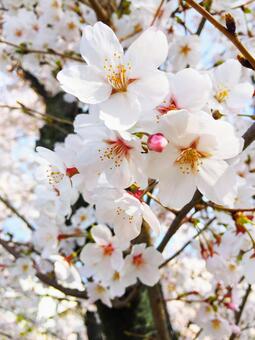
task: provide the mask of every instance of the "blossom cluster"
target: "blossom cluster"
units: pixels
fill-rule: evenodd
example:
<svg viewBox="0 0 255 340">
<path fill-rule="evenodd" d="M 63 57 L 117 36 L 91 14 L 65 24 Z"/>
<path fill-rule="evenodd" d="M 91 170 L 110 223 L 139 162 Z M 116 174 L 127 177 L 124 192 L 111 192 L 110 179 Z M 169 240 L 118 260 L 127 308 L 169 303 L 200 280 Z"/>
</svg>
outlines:
<svg viewBox="0 0 255 340">
<path fill-rule="evenodd" d="M 72 1 L 11 1 L 3 0 L 3 24 L 1 31 L 0 51 L 1 69 L 13 82 L 0 98 L 5 113 L 16 111 L 21 131 L 38 136 L 39 123 L 28 125 L 30 115 L 39 115 L 51 122 L 47 100 L 43 103 L 41 91 L 36 104 L 30 88 L 26 97 L 19 99 L 10 87 L 34 86 L 30 74 L 35 77 L 44 85 L 48 98 L 63 90 L 66 105 L 77 105 L 78 113 L 73 120 L 73 133 L 69 133 L 63 142 L 55 144 L 54 151 L 39 145 L 29 161 L 22 155 L 19 169 L 12 164 L 17 158 L 17 151 L 13 150 L 11 162 L 7 155 L 18 137 L 14 134 L 12 143 L 7 143 L 9 130 L 3 129 L 5 134 L 3 175 L 0 182 L 1 190 L 11 197 L 23 181 L 27 191 L 21 189 L 16 204 L 32 223 L 28 242 L 20 247 L 22 256 L 0 268 L 7 286 L 12 281 L 10 277 L 29 281 L 38 273 L 53 275 L 61 286 L 87 293 L 90 308 L 98 299 L 110 308 L 139 283 L 148 286 L 153 286 L 161 279 L 170 314 L 184 316 L 173 320 L 174 326 L 186 339 L 201 331 L 201 337 L 224 339 L 241 331 L 234 318 L 246 286 L 254 284 L 255 237 L 254 232 L 254 145 L 247 150 L 242 136 L 251 123 L 254 88 L 252 71 L 242 66 L 227 43 L 228 51 L 218 51 L 205 62 L 201 57 L 201 46 L 208 45 L 199 34 L 187 34 L 187 29 L 174 15 L 179 9 L 177 1 L 165 2 L 161 15 L 155 16 L 159 1 L 130 1 L 127 10 L 120 7 L 112 14 L 110 26 L 98 21 L 95 12 L 81 1 L 74 5 Z M 178 235 L 186 241 L 189 236 L 194 238 L 188 251 L 166 264 L 165 260 L 178 250 L 178 239 L 174 238 L 163 252 L 160 245 L 167 228 L 181 209 L 192 200 L 198 190 L 204 198 L 184 220 Z M 243 21 L 243 3 L 215 0 L 211 8 L 220 21 L 226 9 L 235 16 L 238 33 L 245 35 L 246 25 Z M 9 242 L 16 241 L 6 228 L 2 228 L 0 237 Z M 192 25 L 194 15 L 187 11 Z M 29 116 L 24 121 L 19 117 L 25 114 Z M 195 329 L 188 329 L 191 321 Z M 222 45 L 221 38 L 213 36 Z M 185 305 L 187 315 L 182 314 Z M 20 177 L 22 170 L 27 176 Z M 13 104 L 14 96 L 18 102 Z M 246 44 L 252 44 L 252 38 Z"/>
</svg>

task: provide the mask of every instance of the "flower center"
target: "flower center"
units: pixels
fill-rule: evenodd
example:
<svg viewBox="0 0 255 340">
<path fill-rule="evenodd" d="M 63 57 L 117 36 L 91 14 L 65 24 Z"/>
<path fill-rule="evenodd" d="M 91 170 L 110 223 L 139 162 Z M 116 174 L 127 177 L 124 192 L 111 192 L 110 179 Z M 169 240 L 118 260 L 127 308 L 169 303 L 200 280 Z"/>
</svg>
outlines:
<svg viewBox="0 0 255 340">
<path fill-rule="evenodd" d="M 180 53 L 184 55 L 185 56 L 187 56 L 191 50 L 190 46 L 188 44 L 184 44 L 186 45 L 181 46 L 180 51 Z"/>
<path fill-rule="evenodd" d="M 100 158 L 102 161 L 105 160 L 112 160 L 114 161 L 114 165 L 115 167 L 119 167 L 121 165 L 123 158 L 127 158 L 129 157 L 129 153 L 132 148 L 132 147 L 126 144 L 123 140 L 119 138 L 120 139 L 114 140 L 105 140 L 105 142 L 108 146 L 104 149 L 103 150 L 99 149 L 98 151 L 100 154 Z"/>
<path fill-rule="evenodd" d="M 29 265 L 28 264 L 24 264 L 22 267 L 22 271 L 25 273 L 29 271 Z"/>
<path fill-rule="evenodd" d="M 15 34 L 17 37 L 21 37 L 23 34 L 22 30 L 18 29 L 15 31 Z"/>
<path fill-rule="evenodd" d="M 226 89 L 221 89 L 223 90 L 218 91 L 215 96 L 215 98 L 219 103 L 223 103 L 225 101 L 229 94 L 229 91 Z"/>
<path fill-rule="evenodd" d="M 121 61 L 122 55 L 118 53 L 114 53 L 113 58 L 114 56 L 114 66 L 112 63 L 108 63 L 108 59 L 106 57 L 105 60 L 104 69 L 106 72 L 106 76 L 108 81 L 112 88 L 112 94 L 120 92 L 126 92 L 129 84 L 136 80 L 134 79 L 129 79 L 127 74 L 130 69 L 131 71 L 131 66 L 129 62 L 127 65 L 122 64 Z"/>
<path fill-rule="evenodd" d="M 112 244 L 111 243 L 104 246 L 102 246 L 104 256 L 111 256 L 113 254 L 114 250 L 114 248 Z"/>
<path fill-rule="evenodd" d="M 95 289 L 98 294 L 103 294 L 106 290 L 104 287 L 99 284 L 95 287 L 97 288 Z"/>
<path fill-rule="evenodd" d="M 138 267 L 142 265 L 144 262 L 144 258 L 143 260 L 142 254 L 138 254 L 133 256 L 133 260 L 132 261 L 134 265 Z"/>
<path fill-rule="evenodd" d="M 211 322 L 212 328 L 215 330 L 219 330 L 221 327 L 221 321 L 217 319 L 213 319 Z"/>
<path fill-rule="evenodd" d="M 48 172 L 47 170 L 47 174 L 48 180 L 50 185 L 55 185 L 60 183 L 64 177 L 64 174 L 62 173 L 55 167 L 50 166 Z"/>
<path fill-rule="evenodd" d="M 171 99 L 167 104 L 167 102 L 165 99 L 162 104 L 156 107 L 156 110 L 161 114 L 159 115 L 163 115 L 170 111 L 175 110 L 179 109 L 178 108 L 176 103 L 174 99 Z"/>
<path fill-rule="evenodd" d="M 112 277 L 112 280 L 115 281 L 119 281 L 120 279 L 120 273 L 116 271 L 115 271 Z"/>
<path fill-rule="evenodd" d="M 199 152 L 196 148 L 197 142 L 199 141 L 194 141 L 189 147 L 182 149 L 180 154 L 178 158 L 177 158 L 175 162 L 179 165 L 180 171 L 184 174 L 190 174 L 191 171 L 195 174 L 199 173 L 199 168 L 202 164 L 202 158 L 205 158 L 209 156 L 209 154 L 204 152 Z"/>
</svg>

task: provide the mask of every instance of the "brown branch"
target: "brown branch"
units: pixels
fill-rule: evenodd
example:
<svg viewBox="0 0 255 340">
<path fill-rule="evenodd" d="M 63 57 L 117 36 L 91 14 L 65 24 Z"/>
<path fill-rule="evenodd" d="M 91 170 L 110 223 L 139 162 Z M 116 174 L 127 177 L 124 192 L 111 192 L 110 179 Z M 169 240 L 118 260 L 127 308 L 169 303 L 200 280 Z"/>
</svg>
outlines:
<svg viewBox="0 0 255 340">
<path fill-rule="evenodd" d="M 15 207 L 10 203 L 8 199 L 6 199 L 1 196 L 0 197 L 0 202 L 1 202 L 11 211 L 25 223 L 30 230 L 35 230 L 35 229 L 27 220 L 23 215 L 19 213 Z"/>
<path fill-rule="evenodd" d="M 255 59 L 254 57 L 246 48 L 241 42 L 238 38 L 236 34 L 231 33 L 220 23 L 203 7 L 195 1 L 193 0 L 186 0 L 187 5 L 188 4 L 204 17 L 207 20 L 216 28 L 228 38 L 233 44 L 249 62 L 250 64 L 253 68 L 255 71 Z"/>
<path fill-rule="evenodd" d="M 62 292 L 66 295 L 72 296 L 77 298 L 86 299 L 87 297 L 86 291 L 81 291 L 77 289 L 75 289 L 64 287 L 58 283 L 55 277 L 50 277 L 46 274 L 37 271 L 36 276 L 41 282 L 58 290 Z M 15 248 L 10 242 L 0 239 L 0 245 L 2 245 L 4 249 L 10 253 L 15 259 L 22 257 L 22 256 Z"/>
<path fill-rule="evenodd" d="M 161 9 L 164 3 L 164 0 L 161 0 L 161 1 L 155 13 L 152 21 L 150 25 L 151 26 L 153 26 L 158 16 L 160 15 Z"/>
<path fill-rule="evenodd" d="M 183 220 L 190 211 L 198 203 L 199 203 L 202 198 L 202 194 L 197 190 L 194 195 L 191 201 L 182 208 L 176 216 L 168 230 L 163 239 L 158 247 L 159 252 L 163 252 L 163 251 L 171 237 L 174 235 L 179 228 L 182 223 Z"/>
<path fill-rule="evenodd" d="M 110 16 L 102 5 L 102 1 L 92 0 L 88 0 L 90 4 L 90 5 L 94 10 L 96 14 L 98 20 L 101 21 L 110 26 L 112 26 L 112 22 L 111 21 Z M 80 0 L 80 2 L 83 2 L 83 0 Z"/>
<path fill-rule="evenodd" d="M 210 219 L 202 229 L 198 231 L 196 235 L 195 235 L 188 241 L 176 252 L 170 257 L 163 262 L 160 267 L 161 268 L 163 267 L 170 262 L 184 251 L 193 241 L 194 240 L 207 229 L 216 218 L 217 217 L 212 217 L 214 218 Z"/>
<path fill-rule="evenodd" d="M 0 105 L 0 108 L 6 108 L 12 110 L 20 110 L 24 113 L 33 113 L 40 116 L 42 119 L 47 121 L 47 124 L 49 120 L 51 120 L 59 123 L 66 124 L 72 126 L 73 126 L 73 123 L 70 121 L 65 119 L 50 115 L 50 114 L 40 112 L 36 110 L 30 108 L 19 102 L 17 103 L 21 106 Z"/>
<path fill-rule="evenodd" d="M 196 34 L 199 35 L 201 34 L 204 28 L 206 22 L 206 18 L 204 17 L 203 16 L 198 27 Z M 205 7 L 207 11 L 211 11 L 210 10 L 212 4 L 212 0 L 207 0 L 209 1 L 206 1 Z"/>
<path fill-rule="evenodd" d="M 252 144 L 255 139 L 255 123 L 253 123 L 244 134 L 243 136 L 244 140 L 244 149 L 245 149 L 251 144 Z"/>
<path fill-rule="evenodd" d="M 83 62 L 84 60 L 80 57 L 76 57 L 66 54 L 58 52 L 52 49 L 45 50 L 31 49 L 30 49 L 23 45 L 18 45 L 1 39 L 0 42 L 0 44 L 4 44 L 12 47 L 17 49 L 17 52 L 21 54 L 34 54 L 51 55 L 60 57 L 64 59 L 68 59 L 79 62 Z"/>
<path fill-rule="evenodd" d="M 252 288 L 251 284 L 249 284 L 246 291 L 244 295 L 240 306 L 238 311 L 235 314 L 235 324 L 238 325 L 240 323 L 243 312 L 249 296 L 252 290 Z M 232 334 L 229 340 L 234 340 L 236 338 L 236 334 L 232 333 Z"/>
</svg>

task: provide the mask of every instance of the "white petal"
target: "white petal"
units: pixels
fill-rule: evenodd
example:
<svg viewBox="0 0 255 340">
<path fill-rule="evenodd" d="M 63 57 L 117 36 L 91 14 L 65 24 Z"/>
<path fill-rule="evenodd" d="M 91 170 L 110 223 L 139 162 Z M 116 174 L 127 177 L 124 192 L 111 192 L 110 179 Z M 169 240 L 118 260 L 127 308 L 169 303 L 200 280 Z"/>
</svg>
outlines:
<svg viewBox="0 0 255 340">
<path fill-rule="evenodd" d="M 243 108 L 248 105 L 249 105 L 253 95 L 254 91 L 254 89 L 252 85 L 248 83 L 241 83 L 237 85 L 231 90 L 231 91 L 227 100 L 227 105 L 231 108 L 235 109 L 239 109 Z"/>
<path fill-rule="evenodd" d="M 143 217 L 144 219 L 149 225 L 155 233 L 156 234 L 158 235 L 160 232 L 160 223 L 158 219 L 151 209 L 147 204 L 143 202 L 142 204 L 143 208 Z"/>
<path fill-rule="evenodd" d="M 123 54 L 123 50 L 116 36 L 111 28 L 101 22 L 97 22 L 94 26 L 86 26 L 84 29 L 81 41 L 80 50 L 81 54 L 85 60 L 88 64 L 97 66 L 98 68 L 102 70 L 105 63 L 106 58 L 110 61 L 114 57 L 114 53 L 118 53 Z"/>
<path fill-rule="evenodd" d="M 228 165 L 225 161 L 221 160 L 213 159 L 208 158 L 210 159 L 204 159 L 202 160 L 202 164 L 199 168 L 199 173 L 197 177 L 197 184 L 198 188 L 201 192 L 207 196 L 207 192 L 208 188 L 208 186 L 210 191 L 213 186 L 215 186 L 217 182 L 220 178 L 224 174 L 228 167 Z"/>
<path fill-rule="evenodd" d="M 53 151 L 43 147 L 38 146 L 36 149 L 36 150 L 41 157 L 48 161 L 51 165 L 56 166 L 64 175 L 66 170 L 64 164 L 64 163 L 56 152 Z"/>
<path fill-rule="evenodd" d="M 229 89 L 230 89 L 238 83 L 241 75 L 241 67 L 240 63 L 236 60 L 232 59 L 230 59 L 217 67 L 216 66 L 214 73 L 216 81 L 218 85 L 225 86 Z"/>
<path fill-rule="evenodd" d="M 59 81 L 63 90 L 75 96 L 80 100 L 85 103 L 92 104 L 100 103 L 106 100 L 110 96 L 112 89 L 111 87 L 99 72 L 96 68 L 90 66 L 80 65 L 75 64 L 70 66 L 64 67 L 64 69 L 58 73 L 57 78 Z"/>
<path fill-rule="evenodd" d="M 127 51 L 125 55 L 125 59 L 131 64 L 131 77 L 136 77 L 153 68 L 158 68 L 165 60 L 167 56 L 168 50 L 168 45 L 166 36 L 163 32 L 153 27 L 151 27 L 141 34 L 130 46 Z"/>
<path fill-rule="evenodd" d="M 138 275 L 137 275 L 141 282 L 146 285 L 151 286 L 155 285 L 159 280 L 160 278 L 160 273 L 158 269 L 149 265 L 144 265 L 138 273 Z"/>
<path fill-rule="evenodd" d="M 80 254 L 80 259 L 86 264 L 90 267 L 99 262 L 101 262 L 100 261 L 102 257 L 102 253 L 98 246 L 93 243 L 87 243 L 83 248 Z"/>
<path fill-rule="evenodd" d="M 108 243 L 109 243 L 112 238 L 112 235 L 110 230 L 107 226 L 103 225 L 97 225 L 93 227 L 91 231 L 92 236 L 96 243 L 97 243 L 100 245 L 104 245 Z"/>
<path fill-rule="evenodd" d="M 126 92 L 124 93 L 118 93 L 111 95 L 109 99 L 100 105 L 100 118 L 104 121 L 106 126 L 111 129 L 116 130 L 126 130 L 130 128 L 138 121 L 140 114 L 141 108 L 140 110 L 140 105 L 136 97 L 130 93 Z"/>
<path fill-rule="evenodd" d="M 179 72 L 172 77 L 172 92 L 173 98 L 176 103 L 178 108 L 192 110 L 199 110 L 203 108 L 208 100 L 212 85 L 211 81 L 208 75 L 204 75 L 195 70 L 196 69 L 188 68 Z"/>
<path fill-rule="evenodd" d="M 128 91 L 131 93 L 136 95 L 143 111 L 147 110 L 152 109 L 158 105 L 163 101 L 167 94 L 169 90 L 169 83 L 167 78 L 164 72 L 157 70 L 149 72 L 149 74 L 142 77 L 132 83 L 128 87 Z"/>
<path fill-rule="evenodd" d="M 120 270 L 122 267 L 124 262 L 123 257 L 123 255 L 121 251 L 117 250 L 115 250 L 111 257 L 111 261 L 112 267 L 116 270 Z"/>
<path fill-rule="evenodd" d="M 164 261 L 163 255 L 153 247 L 151 246 L 152 247 L 147 247 L 144 252 L 144 256 L 143 254 L 145 260 L 152 265 L 157 267 L 161 265 Z"/>
<path fill-rule="evenodd" d="M 167 176 L 160 180 L 159 185 L 159 196 L 161 203 L 172 208 L 177 209 L 181 209 L 184 205 L 190 201 L 193 196 L 196 189 L 195 177 L 191 174 L 182 174 L 178 166 L 173 165 L 169 170 Z"/>
</svg>

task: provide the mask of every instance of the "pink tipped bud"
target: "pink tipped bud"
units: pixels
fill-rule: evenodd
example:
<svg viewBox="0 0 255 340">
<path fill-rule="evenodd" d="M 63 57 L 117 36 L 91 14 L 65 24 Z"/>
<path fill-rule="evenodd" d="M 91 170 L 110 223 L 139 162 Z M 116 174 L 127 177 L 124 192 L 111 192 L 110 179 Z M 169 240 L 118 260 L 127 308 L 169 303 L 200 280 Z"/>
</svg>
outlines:
<svg viewBox="0 0 255 340">
<path fill-rule="evenodd" d="M 165 148 L 168 143 L 167 139 L 166 139 L 162 133 L 155 133 L 157 134 L 150 135 L 148 139 L 147 143 L 149 150 L 157 152 L 162 152 Z"/>
<path fill-rule="evenodd" d="M 231 310 L 236 311 L 238 309 L 236 305 L 234 303 L 230 302 L 231 303 L 227 303 L 225 304 L 226 308 L 230 309 Z"/>
</svg>

